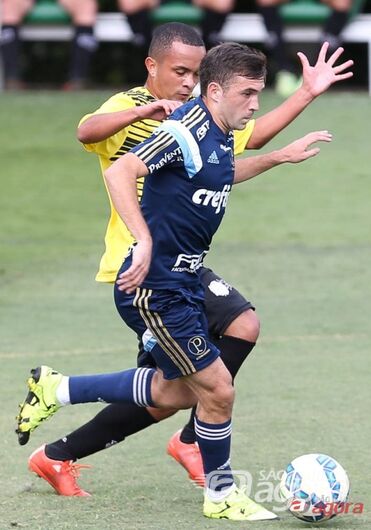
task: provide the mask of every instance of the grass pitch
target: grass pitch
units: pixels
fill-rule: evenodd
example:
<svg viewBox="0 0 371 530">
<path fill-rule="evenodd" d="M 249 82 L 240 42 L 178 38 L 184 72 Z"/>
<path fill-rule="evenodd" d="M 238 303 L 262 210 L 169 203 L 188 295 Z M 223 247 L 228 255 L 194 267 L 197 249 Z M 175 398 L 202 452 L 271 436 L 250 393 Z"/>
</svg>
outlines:
<svg viewBox="0 0 371 530">
<path fill-rule="evenodd" d="M 101 254 L 108 207 L 95 156 L 85 153 L 73 136 L 79 117 L 98 106 L 109 95 L 101 93 L 68 94 L 28 93 L 2 96 L 0 103 L 1 126 L 0 261 L 0 354 L 2 373 L 0 421 L 1 427 L 0 528 L 29 528 L 33 530 L 88 529 L 140 529 L 245 528 L 289 530 L 312 527 L 283 512 L 280 521 L 244 524 L 205 520 L 201 514 L 201 492 L 187 482 L 185 472 L 164 454 L 168 437 L 185 422 L 185 412 L 87 460 L 94 468 L 84 471 L 79 483 L 94 495 L 90 499 L 65 498 L 55 495 L 50 487 L 27 471 L 27 456 L 43 442 L 52 441 L 80 425 L 100 409 L 100 404 L 67 408 L 34 432 L 28 445 L 19 447 L 14 432 L 17 405 L 24 397 L 29 368 L 44 362 L 68 374 L 107 371 L 133 366 L 136 353 L 135 337 L 121 323 L 113 304 L 111 287 L 94 283 L 96 267 Z M 277 474 L 293 457 L 309 452 L 325 452 L 337 458 L 348 471 L 352 484 L 351 501 L 364 503 L 364 514 L 339 517 L 325 524 L 329 529 L 354 530 L 371 528 L 370 377 L 371 252 L 370 167 L 371 105 L 366 94 L 332 92 L 317 101 L 269 147 L 277 147 L 315 129 L 328 129 L 335 135 L 332 144 L 323 146 L 320 156 L 301 165 L 280 167 L 234 189 L 225 219 L 206 262 L 254 301 L 262 321 L 261 341 L 237 378 L 237 397 L 234 416 L 233 459 L 234 469 L 248 470 L 253 475 L 253 493 L 261 500 L 269 500 L 270 488 L 277 484 Z M 262 98 L 262 113 L 279 103 L 269 91 Z"/>
</svg>

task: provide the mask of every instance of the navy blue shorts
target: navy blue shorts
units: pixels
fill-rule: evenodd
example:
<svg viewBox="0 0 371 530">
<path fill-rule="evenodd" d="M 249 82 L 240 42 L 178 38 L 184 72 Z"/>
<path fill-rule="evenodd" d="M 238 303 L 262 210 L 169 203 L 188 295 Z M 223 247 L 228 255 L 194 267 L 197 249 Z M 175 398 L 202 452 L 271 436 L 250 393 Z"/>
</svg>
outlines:
<svg viewBox="0 0 371 530">
<path fill-rule="evenodd" d="M 154 290 L 143 288 L 137 288 L 135 293 L 129 294 L 118 290 L 115 284 L 114 294 L 116 306 L 121 316 L 127 325 L 135 331 L 142 344 L 140 365 L 155 366 L 161 369 L 166 379 L 173 379 L 190 375 L 199 371 L 211 364 L 219 355 L 219 349 L 209 340 L 208 325 L 204 309 L 204 291 L 202 287 L 195 289 Z"/>
</svg>

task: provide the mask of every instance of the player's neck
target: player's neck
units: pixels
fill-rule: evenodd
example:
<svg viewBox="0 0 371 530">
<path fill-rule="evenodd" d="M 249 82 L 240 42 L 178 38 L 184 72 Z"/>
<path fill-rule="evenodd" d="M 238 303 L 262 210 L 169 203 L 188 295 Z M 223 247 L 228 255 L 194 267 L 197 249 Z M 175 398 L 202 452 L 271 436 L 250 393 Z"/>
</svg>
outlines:
<svg viewBox="0 0 371 530">
<path fill-rule="evenodd" d="M 203 95 L 202 100 L 204 104 L 207 108 L 211 115 L 214 122 L 221 130 L 224 134 L 227 134 L 230 130 L 228 126 L 224 121 L 222 116 L 218 111 L 218 107 L 215 105 L 213 101 L 208 98 L 204 96 Z"/>
<path fill-rule="evenodd" d="M 145 84 L 144 83 L 144 88 L 146 88 L 151 95 L 156 99 L 162 99 L 162 97 L 158 90 L 157 91 L 156 87 L 151 80 L 152 79 L 147 78 L 147 80 Z"/>
</svg>

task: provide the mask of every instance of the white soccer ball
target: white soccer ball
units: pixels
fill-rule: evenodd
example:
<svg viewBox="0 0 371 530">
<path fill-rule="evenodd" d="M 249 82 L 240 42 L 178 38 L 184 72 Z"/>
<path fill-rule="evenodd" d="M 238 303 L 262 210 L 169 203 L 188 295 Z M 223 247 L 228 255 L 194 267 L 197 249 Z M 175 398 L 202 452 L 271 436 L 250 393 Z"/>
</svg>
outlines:
<svg viewBox="0 0 371 530">
<path fill-rule="evenodd" d="M 332 518 L 343 510 L 349 494 L 349 480 L 346 471 L 333 457 L 318 453 L 302 455 L 296 458 L 285 468 L 280 484 L 280 495 L 286 503 L 288 510 L 298 518 L 311 523 L 322 522 Z"/>
</svg>

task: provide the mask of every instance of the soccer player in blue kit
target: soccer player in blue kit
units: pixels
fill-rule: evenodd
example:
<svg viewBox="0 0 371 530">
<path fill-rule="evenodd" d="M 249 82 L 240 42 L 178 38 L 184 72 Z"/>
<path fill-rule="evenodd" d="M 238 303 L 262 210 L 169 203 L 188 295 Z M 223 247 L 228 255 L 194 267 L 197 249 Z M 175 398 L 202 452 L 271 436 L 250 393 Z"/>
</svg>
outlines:
<svg viewBox="0 0 371 530">
<path fill-rule="evenodd" d="M 115 288 L 115 301 L 120 315 L 141 339 L 148 359 L 147 366 L 116 373 L 67 377 L 44 366 L 33 371 L 28 386 L 37 398 L 26 410 L 34 427 L 64 405 L 96 401 L 117 402 L 133 402 L 138 405 L 180 409 L 197 405 L 195 428 L 206 476 L 206 483 L 203 512 L 206 517 L 236 520 L 258 520 L 273 519 L 277 516 L 251 500 L 235 485 L 230 465 L 231 421 L 234 393 L 231 376 L 219 356 L 219 350 L 209 339 L 203 305 L 204 295 L 199 276 L 199 269 L 223 216 L 232 184 L 240 182 L 283 162 L 299 162 L 317 154 L 319 148 L 307 149 L 314 141 L 331 141 L 331 136 L 326 130 L 313 133 L 282 150 L 258 157 L 249 166 L 240 165 L 235 169 L 233 151 L 233 129 L 242 129 L 258 108 L 258 96 L 264 86 L 266 70 L 264 55 L 253 49 L 236 44 L 223 44 L 211 50 L 200 64 L 201 96 L 176 110 L 169 120 L 165 121 L 150 138 L 116 161 L 105 173 L 107 184 L 115 207 L 136 240 L 120 271 Z M 137 199 L 136 180 L 146 175 L 141 207 Z"/>
</svg>

